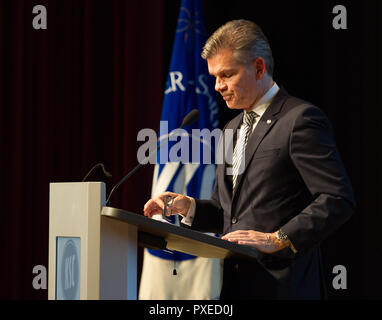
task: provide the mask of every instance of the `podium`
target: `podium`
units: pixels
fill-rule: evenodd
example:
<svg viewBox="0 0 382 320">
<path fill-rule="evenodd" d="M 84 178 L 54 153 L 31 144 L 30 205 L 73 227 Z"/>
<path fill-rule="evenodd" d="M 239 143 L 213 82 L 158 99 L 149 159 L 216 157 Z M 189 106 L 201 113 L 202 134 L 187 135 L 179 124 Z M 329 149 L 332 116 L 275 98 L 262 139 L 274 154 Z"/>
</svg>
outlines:
<svg viewBox="0 0 382 320">
<path fill-rule="evenodd" d="M 137 246 L 170 251 L 175 250 L 198 256 L 223 259 L 234 256 L 256 259 L 259 253 L 255 248 L 236 244 L 187 228 L 148 218 L 142 215 L 115 208 L 105 206 L 106 192 L 104 182 L 79 182 L 77 183 L 50 183 L 49 231 L 48 299 L 59 300 L 137 299 Z"/>
<path fill-rule="evenodd" d="M 87 182 L 85 183 L 50 183 L 49 244 L 48 290 L 48 299 L 87 299 L 91 300 L 106 299 L 137 299 L 137 227 L 101 216 L 101 210 L 106 198 L 105 184 L 100 182 Z"/>
</svg>

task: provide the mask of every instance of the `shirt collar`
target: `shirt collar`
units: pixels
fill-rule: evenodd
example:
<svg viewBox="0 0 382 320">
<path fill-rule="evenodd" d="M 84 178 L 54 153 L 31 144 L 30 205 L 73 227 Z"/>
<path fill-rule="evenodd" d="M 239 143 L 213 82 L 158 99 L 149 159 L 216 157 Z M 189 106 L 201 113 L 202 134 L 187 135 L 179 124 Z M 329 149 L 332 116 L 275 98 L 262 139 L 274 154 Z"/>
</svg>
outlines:
<svg viewBox="0 0 382 320">
<path fill-rule="evenodd" d="M 267 108 L 271 103 L 273 99 L 278 92 L 280 88 L 278 86 L 276 82 L 274 82 L 273 86 L 269 89 L 263 97 L 249 110 L 247 111 L 252 111 L 256 112 L 259 116 L 260 117 L 262 116 Z"/>
</svg>

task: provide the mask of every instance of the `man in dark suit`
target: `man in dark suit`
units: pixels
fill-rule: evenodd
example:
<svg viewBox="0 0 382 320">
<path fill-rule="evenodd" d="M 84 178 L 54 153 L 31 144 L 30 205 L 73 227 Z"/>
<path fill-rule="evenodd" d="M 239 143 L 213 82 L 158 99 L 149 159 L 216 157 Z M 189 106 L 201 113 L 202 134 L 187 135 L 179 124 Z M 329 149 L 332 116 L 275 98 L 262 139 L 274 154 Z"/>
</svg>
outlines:
<svg viewBox="0 0 382 320">
<path fill-rule="evenodd" d="M 257 248 L 262 253 L 257 261 L 225 259 L 221 299 L 320 299 L 324 297 L 323 280 L 319 244 L 341 225 L 352 215 L 355 205 L 351 185 L 337 150 L 330 123 L 321 110 L 309 103 L 291 96 L 273 81 L 273 58 L 267 39 L 255 23 L 243 20 L 234 20 L 219 28 L 207 41 L 201 56 L 207 60 L 210 74 L 217 78 L 215 88 L 222 96 L 230 109 L 243 109 L 242 113 L 229 122 L 223 130 L 236 132 L 234 142 L 233 161 L 217 165 L 215 186 L 211 200 L 199 200 L 178 194 L 167 192 L 147 202 L 144 208 L 144 214 L 149 217 L 162 212 L 165 196 L 172 195 L 171 213 L 184 216 L 182 222 L 197 230 L 223 234 L 222 239 Z"/>
</svg>

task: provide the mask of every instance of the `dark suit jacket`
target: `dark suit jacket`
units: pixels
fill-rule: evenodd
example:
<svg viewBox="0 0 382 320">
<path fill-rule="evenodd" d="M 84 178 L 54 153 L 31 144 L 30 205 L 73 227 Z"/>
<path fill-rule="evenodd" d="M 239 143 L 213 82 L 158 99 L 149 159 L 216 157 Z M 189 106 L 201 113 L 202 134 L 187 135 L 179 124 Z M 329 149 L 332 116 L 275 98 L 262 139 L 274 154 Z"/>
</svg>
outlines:
<svg viewBox="0 0 382 320">
<path fill-rule="evenodd" d="M 217 165 L 215 186 L 211 200 L 196 200 L 196 211 L 192 228 L 205 232 L 214 232 L 224 234 L 237 230 L 254 230 L 262 232 L 275 232 L 281 227 L 298 251 L 295 255 L 289 247 L 272 254 L 262 254 L 258 261 L 240 261 L 232 259 L 226 259 L 224 267 L 223 286 L 221 298 L 249 298 L 316 299 L 322 298 L 322 283 L 320 267 L 319 244 L 348 219 L 354 211 L 354 201 L 351 185 L 336 147 L 331 126 L 327 118 L 321 110 L 309 103 L 288 95 L 285 90 L 281 89 L 263 115 L 248 141 L 245 154 L 245 171 L 238 179 L 236 188 L 232 194 L 232 179 L 227 174 L 227 164 Z M 243 112 L 226 125 L 225 130 L 230 129 L 237 130 L 242 121 Z"/>
</svg>

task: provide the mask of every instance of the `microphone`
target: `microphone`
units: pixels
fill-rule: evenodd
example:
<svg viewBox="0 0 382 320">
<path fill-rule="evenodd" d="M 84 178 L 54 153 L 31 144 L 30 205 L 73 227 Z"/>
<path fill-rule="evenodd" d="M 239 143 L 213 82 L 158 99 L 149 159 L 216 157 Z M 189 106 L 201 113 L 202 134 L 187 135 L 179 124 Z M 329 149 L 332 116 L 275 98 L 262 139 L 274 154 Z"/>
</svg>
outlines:
<svg viewBox="0 0 382 320">
<path fill-rule="evenodd" d="M 180 129 L 184 127 L 193 123 L 199 119 L 200 115 L 200 113 L 198 109 L 194 109 L 191 111 L 185 116 L 181 125 L 179 128 Z"/>
<path fill-rule="evenodd" d="M 104 175 L 108 178 L 112 178 L 112 175 L 108 172 L 106 170 L 103 164 L 101 163 L 99 163 L 95 165 L 86 175 L 83 179 L 82 182 L 85 182 L 88 177 L 96 168 L 101 167 Z"/>
<path fill-rule="evenodd" d="M 180 127 L 174 130 L 172 134 L 169 135 L 171 136 L 177 130 L 189 125 L 193 123 L 199 119 L 200 113 L 198 109 L 194 109 L 188 113 L 184 118 Z M 117 188 L 131 176 L 140 168 L 144 165 L 140 163 L 134 168 L 115 185 L 111 191 L 107 200 L 106 201 L 106 206 L 108 206 L 110 202 L 111 198 L 112 195 Z M 165 140 L 162 144 L 157 147 L 157 149 L 150 153 L 148 157 L 150 159 L 152 155 L 160 150 L 160 149 L 163 145 L 168 143 L 168 140 Z"/>
</svg>

